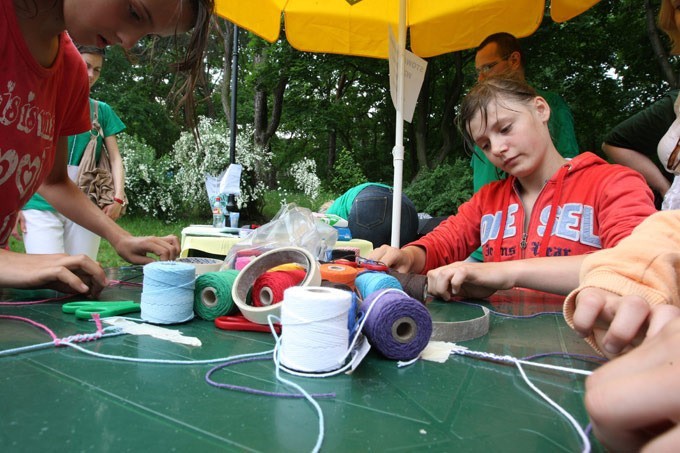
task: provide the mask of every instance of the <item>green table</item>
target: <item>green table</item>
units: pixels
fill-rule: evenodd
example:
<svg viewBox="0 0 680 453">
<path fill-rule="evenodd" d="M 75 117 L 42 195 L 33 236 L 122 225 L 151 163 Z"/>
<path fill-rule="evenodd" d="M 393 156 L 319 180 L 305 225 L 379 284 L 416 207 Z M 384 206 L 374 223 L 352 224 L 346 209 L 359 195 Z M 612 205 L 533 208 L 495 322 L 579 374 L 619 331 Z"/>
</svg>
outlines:
<svg viewBox="0 0 680 453">
<path fill-rule="evenodd" d="M 311 451 L 318 435 L 316 412 L 306 400 L 257 396 L 209 386 L 203 378 L 212 365 L 165 365 L 128 363 L 95 358 L 66 347 L 55 347 L 0 357 L 0 452 L 66 451 L 235 451 L 294 452 Z M 353 374 L 320 379 L 285 376 L 314 393 L 336 392 L 335 398 L 318 400 L 325 418 L 325 436 L 321 451 L 581 451 L 581 441 L 570 424 L 526 385 L 515 367 L 461 356 L 453 356 L 444 364 L 422 361 L 403 369 L 372 351 Z M 210 322 L 197 319 L 175 328 L 202 341 L 203 347 L 185 346 L 148 337 L 125 335 L 83 344 L 89 350 L 132 357 L 199 360 L 270 350 L 274 339 L 267 333 L 220 331 Z M 554 351 L 593 354 L 587 345 L 555 314 L 528 319 L 507 319 L 492 317 L 489 335 L 462 344 L 471 349 L 521 357 Z M 526 367 L 532 381 L 585 426 L 589 421 L 583 404 L 584 376 Z M 0 306 L 0 314 L 27 317 L 50 327 L 59 337 L 95 330 L 92 324 L 61 312 L 61 301 L 27 306 Z M 279 392 L 290 390 L 276 380 L 272 361 L 259 361 L 228 367 L 212 376 L 221 382 Z M 493 297 L 486 305 L 499 311 L 518 314 L 561 310 L 561 300 L 536 294 L 512 291 Z M 29 324 L 0 318 L 0 350 L 50 341 L 48 336 Z M 428 305 L 435 321 L 461 320 L 479 316 L 480 309 L 462 304 L 435 302 Z M 140 288 L 110 287 L 100 297 L 109 300 L 127 298 L 139 301 Z M 50 291 L 32 292 L 3 290 L 2 301 L 54 296 Z M 141 267 L 110 270 L 112 278 L 141 282 Z M 540 360 L 570 367 L 593 369 L 593 364 L 571 358 L 551 358 Z M 592 449 L 602 451 L 595 440 Z"/>
</svg>

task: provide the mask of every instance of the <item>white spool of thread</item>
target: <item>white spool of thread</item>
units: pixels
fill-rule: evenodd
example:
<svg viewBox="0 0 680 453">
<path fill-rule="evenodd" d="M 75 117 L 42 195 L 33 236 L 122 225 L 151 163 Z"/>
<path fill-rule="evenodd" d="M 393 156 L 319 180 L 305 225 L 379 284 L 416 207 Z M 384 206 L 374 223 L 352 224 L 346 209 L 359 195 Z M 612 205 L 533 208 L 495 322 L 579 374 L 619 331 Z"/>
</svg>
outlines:
<svg viewBox="0 0 680 453">
<path fill-rule="evenodd" d="M 173 261 L 162 261 L 146 264 L 143 269 L 143 288 L 141 296 L 141 318 L 145 321 L 156 324 L 170 324 L 186 322 L 194 317 L 193 307 L 195 278 L 195 266 L 188 264 L 180 263 Z"/>
<path fill-rule="evenodd" d="M 291 370 L 306 372 L 323 372 L 336 370 L 342 366 L 349 345 L 348 315 L 352 301 L 352 293 L 334 288 L 310 286 L 305 287 L 297 286 L 284 290 L 284 298 L 281 304 L 281 317 L 282 331 L 279 358 L 282 366 Z"/>
</svg>

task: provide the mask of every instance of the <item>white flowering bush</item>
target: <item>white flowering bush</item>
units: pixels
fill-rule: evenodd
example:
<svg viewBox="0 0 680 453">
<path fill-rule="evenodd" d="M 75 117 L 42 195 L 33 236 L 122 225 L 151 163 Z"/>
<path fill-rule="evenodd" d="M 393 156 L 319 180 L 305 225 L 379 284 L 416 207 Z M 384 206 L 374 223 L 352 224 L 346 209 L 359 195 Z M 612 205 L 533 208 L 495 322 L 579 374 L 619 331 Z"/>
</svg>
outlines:
<svg viewBox="0 0 680 453">
<path fill-rule="evenodd" d="M 290 169 L 290 174 L 294 180 L 296 188 L 304 193 L 308 197 L 313 200 L 316 200 L 319 195 L 321 187 L 321 181 L 316 173 L 317 169 L 316 162 L 312 159 L 305 157 L 303 159 L 293 164 Z"/>
<path fill-rule="evenodd" d="M 200 140 L 198 144 L 190 132 L 183 132 L 173 148 L 173 162 L 176 169 L 173 182 L 174 190 L 180 197 L 183 213 L 191 215 L 199 215 L 210 212 L 210 205 L 205 186 L 205 173 L 216 177 L 228 167 L 230 158 L 229 141 L 229 130 L 225 122 L 205 117 L 199 117 L 198 130 Z M 265 183 L 267 174 L 271 169 L 271 153 L 256 148 L 253 142 L 253 130 L 247 127 L 238 132 L 236 140 L 236 162 L 242 165 L 243 169 L 240 185 L 241 193 L 236 199 L 240 210 L 262 201 L 266 187 Z"/>
<path fill-rule="evenodd" d="M 205 186 L 205 175 L 219 176 L 229 165 L 229 129 L 223 121 L 200 117 L 198 124 L 199 144 L 191 132 L 183 132 L 173 147 L 173 153 L 156 160 L 154 149 L 136 138 L 123 133 L 118 136 L 126 170 L 126 192 L 130 201 L 129 213 L 148 214 L 171 221 L 183 218 L 208 217 L 212 208 Z M 281 176 L 285 182 L 277 183 L 276 189 L 282 204 L 286 204 L 291 196 L 301 194 L 313 201 L 319 196 L 322 184 L 316 173 L 316 163 L 313 159 L 305 158 L 278 172 L 272 166 L 272 152 L 257 148 L 254 144 L 252 127 L 245 127 L 237 133 L 235 161 L 243 166 L 240 184 L 241 193 L 236 199 L 239 209 L 247 212 L 246 216 L 257 216 L 261 214 L 265 203 L 265 194 L 268 189 L 266 182 L 273 176 Z"/>
<path fill-rule="evenodd" d="M 177 219 L 177 212 L 176 197 L 173 193 L 172 186 L 172 163 L 167 156 L 157 160 L 154 149 L 142 140 L 124 133 L 117 134 L 117 141 L 123 160 L 125 171 L 125 192 L 129 201 L 129 205 L 127 209 L 127 214 L 147 214 L 157 218 L 173 221 Z"/>
</svg>

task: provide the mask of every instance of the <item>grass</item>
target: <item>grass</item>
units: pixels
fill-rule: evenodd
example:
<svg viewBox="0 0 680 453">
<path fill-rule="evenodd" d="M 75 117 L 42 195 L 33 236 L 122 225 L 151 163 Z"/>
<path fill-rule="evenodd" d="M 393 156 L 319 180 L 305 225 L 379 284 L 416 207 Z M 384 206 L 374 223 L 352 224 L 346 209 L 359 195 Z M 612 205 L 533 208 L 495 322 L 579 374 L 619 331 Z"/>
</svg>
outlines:
<svg viewBox="0 0 680 453">
<path fill-rule="evenodd" d="M 182 229 L 192 224 L 210 224 L 212 219 L 207 216 L 203 218 L 184 219 L 174 223 L 170 223 L 147 216 L 124 216 L 117 222 L 121 227 L 135 236 L 165 236 L 174 233 L 180 240 Z M 119 257 L 108 241 L 102 239 L 97 258 L 103 267 L 115 267 L 127 265 L 126 261 Z M 323 202 L 335 196 L 325 193 L 313 201 L 300 194 L 289 194 L 286 201 L 316 211 Z M 268 222 L 278 212 L 281 206 L 281 199 L 277 191 L 273 190 L 265 193 L 265 201 L 262 215 Z M 21 253 L 25 252 L 23 242 L 10 237 L 10 250 Z M 241 218 L 241 224 L 247 223 L 247 219 Z"/>
<path fill-rule="evenodd" d="M 169 224 L 164 221 L 142 216 L 129 217 L 124 215 L 118 222 L 120 226 L 135 236 L 165 236 L 171 234 L 175 235 L 181 239 L 181 230 L 191 224 L 208 224 L 209 219 L 203 219 L 183 220 L 173 224 Z M 116 267 L 129 264 L 120 257 L 106 240 L 102 240 L 99 250 L 98 256 L 98 260 L 103 267 Z M 17 240 L 12 237 L 10 240 L 10 250 L 23 253 L 25 251 L 23 242 Z"/>
</svg>

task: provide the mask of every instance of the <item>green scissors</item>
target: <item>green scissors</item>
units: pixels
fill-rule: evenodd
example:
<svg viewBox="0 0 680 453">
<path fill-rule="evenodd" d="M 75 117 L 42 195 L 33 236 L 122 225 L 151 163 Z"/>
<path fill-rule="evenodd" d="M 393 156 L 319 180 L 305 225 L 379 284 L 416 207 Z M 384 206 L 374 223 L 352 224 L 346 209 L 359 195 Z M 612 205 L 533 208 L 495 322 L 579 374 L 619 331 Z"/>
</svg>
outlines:
<svg viewBox="0 0 680 453">
<path fill-rule="evenodd" d="M 103 318 L 127 313 L 140 312 L 140 305 L 130 300 L 126 301 L 81 301 L 65 303 L 62 307 L 62 312 L 70 314 L 75 314 L 76 318 L 81 319 L 90 319 L 92 314 L 97 313 Z"/>
</svg>

